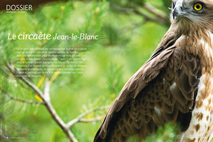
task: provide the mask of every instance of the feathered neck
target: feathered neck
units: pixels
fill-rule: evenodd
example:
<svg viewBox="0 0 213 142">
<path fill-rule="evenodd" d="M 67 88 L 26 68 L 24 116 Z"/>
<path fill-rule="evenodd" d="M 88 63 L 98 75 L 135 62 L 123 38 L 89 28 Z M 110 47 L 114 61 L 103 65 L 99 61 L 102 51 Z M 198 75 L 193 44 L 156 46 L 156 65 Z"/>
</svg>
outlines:
<svg viewBox="0 0 213 142">
<path fill-rule="evenodd" d="M 193 40 L 195 43 L 201 40 L 203 40 L 208 43 L 212 48 L 213 40 L 213 33 L 210 29 L 206 27 L 202 27 L 192 23 L 191 22 L 179 21 L 180 22 L 172 23 L 169 30 L 171 30 L 176 34 L 177 38 L 182 36 L 183 35 Z"/>
</svg>

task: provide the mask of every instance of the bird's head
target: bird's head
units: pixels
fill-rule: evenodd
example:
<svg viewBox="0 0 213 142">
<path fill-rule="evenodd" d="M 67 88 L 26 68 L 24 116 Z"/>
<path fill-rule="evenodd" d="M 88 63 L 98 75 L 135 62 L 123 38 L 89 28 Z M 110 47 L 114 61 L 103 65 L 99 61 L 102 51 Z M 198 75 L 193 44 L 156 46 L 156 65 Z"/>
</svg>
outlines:
<svg viewBox="0 0 213 142">
<path fill-rule="evenodd" d="M 178 25 L 182 27 L 186 30 L 186 28 L 189 27 L 202 27 L 206 29 L 208 29 L 213 32 L 213 0 L 172 0 L 171 15 L 170 14 L 171 23 L 174 24 Z M 186 25 L 187 27 L 185 27 Z"/>
</svg>

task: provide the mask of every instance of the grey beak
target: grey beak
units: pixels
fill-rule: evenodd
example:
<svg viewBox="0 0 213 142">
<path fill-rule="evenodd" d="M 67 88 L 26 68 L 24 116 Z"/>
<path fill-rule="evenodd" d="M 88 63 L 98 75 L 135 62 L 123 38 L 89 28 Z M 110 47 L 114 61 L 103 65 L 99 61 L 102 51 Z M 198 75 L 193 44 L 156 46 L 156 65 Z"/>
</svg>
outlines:
<svg viewBox="0 0 213 142">
<path fill-rule="evenodd" d="M 176 5 L 172 12 L 173 19 L 174 19 L 179 16 L 182 16 L 183 14 L 183 7 L 180 5 Z"/>
<path fill-rule="evenodd" d="M 175 7 L 172 14 L 174 20 L 178 15 L 177 7 L 176 9 Z"/>
</svg>

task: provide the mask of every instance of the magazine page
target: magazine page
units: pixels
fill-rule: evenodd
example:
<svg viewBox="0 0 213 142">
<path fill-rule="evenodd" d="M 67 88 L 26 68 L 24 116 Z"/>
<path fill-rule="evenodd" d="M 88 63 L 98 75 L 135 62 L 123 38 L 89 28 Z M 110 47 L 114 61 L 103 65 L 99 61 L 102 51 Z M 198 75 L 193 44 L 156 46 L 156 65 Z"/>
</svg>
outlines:
<svg viewBox="0 0 213 142">
<path fill-rule="evenodd" d="M 193 110 L 194 96 L 182 103 L 176 97 L 173 105 L 171 100 L 166 101 L 162 98 L 154 98 L 157 102 L 146 101 L 153 99 L 139 93 L 151 91 L 160 94 L 162 90 L 156 88 L 156 79 L 162 88 L 169 87 L 172 93 L 175 86 L 174 82 L 175 77 L 169 81 L 167 77 L 159 79 L 162 74 L 167 73 L 171 76 L 176 74 L 170 70 L 169 66 L 181 65 L 183 61 L 171 62 L 179 50 L 172 50 L 178 47 L 176 40 L 178 36 L 173 36 L 167 41 L 162 40 L 171 35 L 164 36 L 170 27 L 170 20 L 175 20 L 179 13 L 173 9 L 182 4 L 182 0 L 177 0 L 171 5 L 171 0 L 153 0 L 149 1 L 141 0 L 118 0 L 112 1 L 66 0 L 62 1 L 46 0 L 40 1 L 32 0 L 0 1 L 0 102 L 0 142 L 99 142 L 128 141 L 136 142 L 146 138 L 146 142 L 157 141 L 173 141 L 180 138 L 178 125 L 166 124 L 167 118 L 162 119 L 162 124 L 154 118 L 154 113 L 160 115 L 167 110 L 172 114 L 179 112 L 172 123 L 181 119 L 189 125 L 188 119 L 183 120 L 181 116 Z M 204 3 L 195 5 L 194 10 L 199 10 Z M 197 57 L 195 68 L 200 69 Z M 165 127 L 161 127 L 157 130 L 157 125 L 165 124 Z M 145 104 L 150 106 L 150 116 Z M 199 73 L 194 71 L 196 78 L 200 77 Z M 191 71 L 187 66 L 183 65 L 184 69 Z M 188 59 L 188 53 L 186 58 L 183 54 L 183 59 Z M 180 98 L 184 100 L 184 92 Z M 136 108 L 140 105 L 146 108 Z M 183 67 L 178 67 L 180 72 Z M 196 92 L 197 86 L 192 91 Z M 141 104 L 136 102 L 141 99 Z M 178 107 L 179 103 L 183 108 Z M 192 57 L 194 62 L 194 56 L 190 54 Z M 187 82 L 182 84 L 187 86 Z M 185 0 L 187 4 L 189 0 Z"/>
</svg>

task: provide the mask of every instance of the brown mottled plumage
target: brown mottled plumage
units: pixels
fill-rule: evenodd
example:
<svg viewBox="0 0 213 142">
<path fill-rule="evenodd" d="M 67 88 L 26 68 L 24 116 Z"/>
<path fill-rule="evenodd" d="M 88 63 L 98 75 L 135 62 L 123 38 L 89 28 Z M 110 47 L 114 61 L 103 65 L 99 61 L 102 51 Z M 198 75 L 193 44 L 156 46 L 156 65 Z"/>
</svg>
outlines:
<svg viewBox="0 0 213 142">
<path fill-rule="evenodd" d="M 173 0 L 172 4 L 171 21 L 171 27 L 165 35 L 152 56 L 150 58 L 129 80 L 123 88 L 107 114 L 95 137 L 94 142 L 125 142 L 132 136 L 138 137 L 141 141 L 148 135 L 152 133 L 157 129 L 159 125 L 163 125 L 167 122 L 178 122 L 181 126 L 181 137 L 180 141 L 185 142 L 191 141 L 196 142 L 205 142 L 210 141 L 213 136 L 213 51 L 213 0 Z"/>
</svg>

